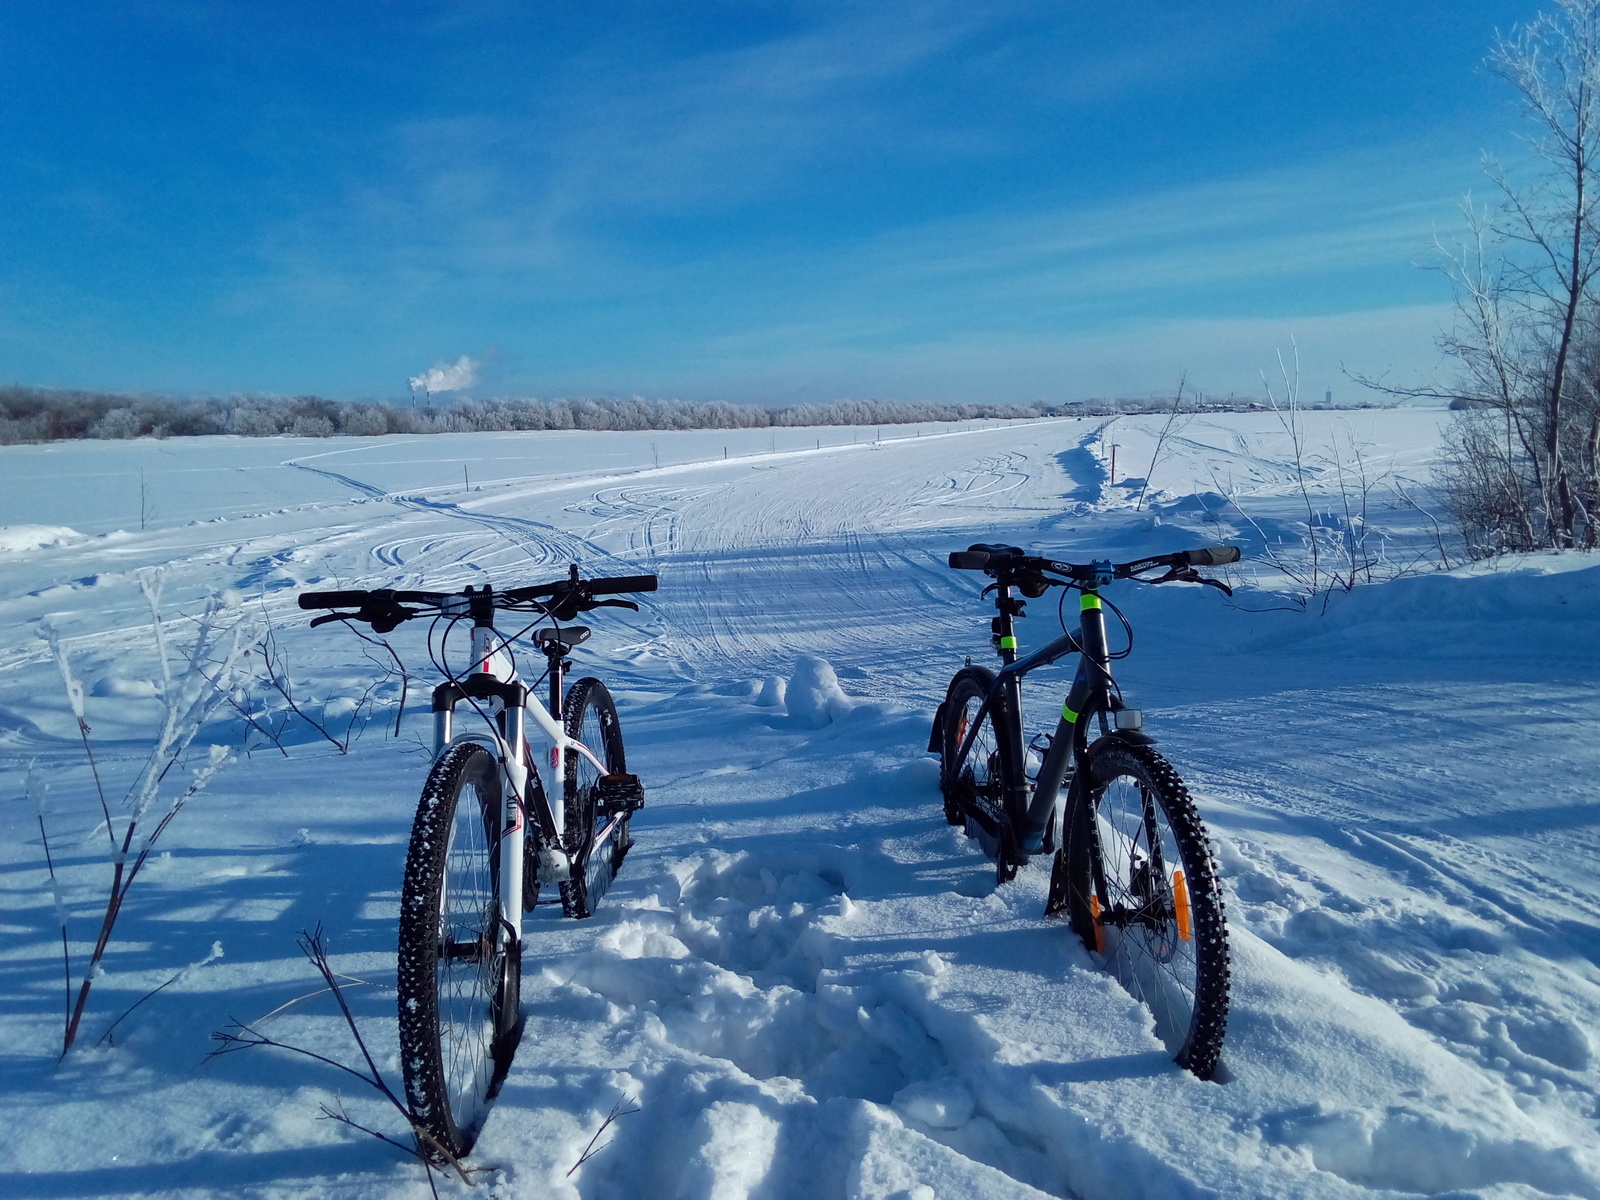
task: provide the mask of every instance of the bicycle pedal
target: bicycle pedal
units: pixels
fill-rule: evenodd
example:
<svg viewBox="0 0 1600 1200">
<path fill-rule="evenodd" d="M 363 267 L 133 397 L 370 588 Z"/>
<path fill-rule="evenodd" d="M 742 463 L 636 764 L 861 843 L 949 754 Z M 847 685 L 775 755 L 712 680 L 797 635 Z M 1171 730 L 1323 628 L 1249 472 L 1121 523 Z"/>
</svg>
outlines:
<svg viewBox="0 0 1600 1200">
<path fill-rule="evenodd" d="M 623 773 L 612 773 L 600 777 L 595 784 L 597 807 L 600 814 L 605 816 L 626 814 L 642 808 L 645 800 L 643 787 L 636 775 Z"/>
<path fill-rule="evenodd" d="M 567 882 L 571 879 L 571 861 L 565 851 L 552 847 L 545 847 L 540 849 L 538 856 L 537 877 L 540 886 Z"/>
</svg>

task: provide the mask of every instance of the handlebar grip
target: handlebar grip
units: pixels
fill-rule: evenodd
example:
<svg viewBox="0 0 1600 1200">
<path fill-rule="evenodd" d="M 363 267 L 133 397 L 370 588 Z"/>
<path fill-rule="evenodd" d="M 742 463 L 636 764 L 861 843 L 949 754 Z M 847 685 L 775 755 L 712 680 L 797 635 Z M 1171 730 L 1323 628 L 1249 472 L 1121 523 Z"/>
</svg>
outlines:
<svg viewBox="0 0 1600 1200">
<path fill-rule="evenodd" d="M 949 553 L 949 566 L 954 569 L 971 570 L 982 570 L 986 568 L 991 556 L 988 552 L 967 550 Z"/>
<path fill-rule="evenodd" d="M 657 590 L 659 585 L 658 577 L 654 575 L 606 578 L 589 581 L 585 588 L 592 594 L 647 592 Z"/>
<path fill-rule="evenodd" d="M 1184 552 L 1185 561 L 1190 565 L 1203 566 L 1224 565 L 1239 561 L 1241 557 L 1240 547 L 1227 545 L 1219 545 L 1212 547 Z"/>
<path fill-rule="evenodd" d="M 306 609 L 356 607 L 364 606 L 371 594 L 367 591 L 355 590 L 301 593 L 298 598 L 299 608 Z"/>
</svg>

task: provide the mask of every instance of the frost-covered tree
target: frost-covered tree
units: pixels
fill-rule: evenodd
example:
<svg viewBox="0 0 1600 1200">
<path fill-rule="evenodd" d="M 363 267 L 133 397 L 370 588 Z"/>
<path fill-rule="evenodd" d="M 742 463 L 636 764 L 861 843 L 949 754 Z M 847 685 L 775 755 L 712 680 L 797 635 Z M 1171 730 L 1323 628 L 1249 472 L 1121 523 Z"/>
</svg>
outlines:
<svg viewBox="0 0 1600 1200">
<path fill-rule="evenodd" d="M 1556 0 L 1556 8 L 1496 41 L 1488 65 L 1513 88 L 1530 128 L 1527 140 L 1536 166 L 1517 176 L 1490 158 L 1484 165 L 1495 195 L 1487 206 L 1465 201 L 1468 235 L 1452 246 L 1438 246 L 1457 299 L 1457 320 L 1439 344 L 1458 369 L 1448 387 L 1384 388 L 1399 394 L 1449 399 L 1459 415 L 1448 435 L 1439 474 L 1446 500 L 1474 554 L 1596 545 L 1600 500 L 1600 229 L 1600 0 Z"/>
</svg>

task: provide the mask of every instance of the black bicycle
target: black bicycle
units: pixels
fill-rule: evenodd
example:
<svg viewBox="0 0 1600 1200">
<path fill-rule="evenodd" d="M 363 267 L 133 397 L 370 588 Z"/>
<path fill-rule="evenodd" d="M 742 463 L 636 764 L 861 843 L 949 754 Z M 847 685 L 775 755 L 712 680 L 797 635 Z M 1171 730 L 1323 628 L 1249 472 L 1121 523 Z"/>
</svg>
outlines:
<svg viewBox="0 0 1600 1200">
<path fill-rule="evenodd" d="M 1207 833 L 1185 784 L 1143 730 L 1142 711 L 1125 705 L 1110 666 L 1132 649 L 1132 626 L 1099 591 L 1116 580 L 1204 583 L 1232 593 L 1225 583 L 1200 576 L 1195 568 L 1239 561 L 1238 548 L 1223 545 L 1116 564 L 1103 560 L 1080 565 L 1029 555 L 1015 546 L 980 544 L 949 556 L 951 568 L 982 571 L 993 580 L 982 592 L 994 595 L 993 643 L 1003 664 L 998 672 L 970 662 L 955 674 L 935 717 L 928 750 L 939 755 L 945 816 L 997 862 L 997 881 L 1005 883 L 1036 854 L 1054 854 L 1046 916 L 1066 916 L 1075 932 L 1114 969 L 1123 985 L 1153 1012 L 1158 1032 L 1178 1062 L 1204 1080 L 1214 1076 L 1223 1044 L 1229 996 L 1229 959 L 1223 900 Z M 1026 674 L 1075 653 L 1082 657 L 1054 731 L 1025 738 L 1020 683 Z M 1079 592 L 1080 623 L 1042 648 L 1020 658 L 1014 621 L 1052 586 Z M 1128 639 L 1123 650 L 1108 650 L 1105 609 L 1118 616 Z"/>
<path fill-rule="evenodd" d="M 627 769 L 617 710 L 602 680 L 587 676 L 565 687 L 571 650 L 591 634 L 586 626 L 566 624 L 581 612 L 603 607 L 638 608 L 633 602 L 599 596 L 656 590 L 656 576 L 583 579 L 573 564 L 566 580 L 497 592 L 487 585 L 453 593 L 387 590 L 304 593 L 298 599 L 302 609 L 355 609 L 319 616 L 310 624 L 358 620 L 385 634 L 410 618 L 433 617 L 428 650 L 445 681 L 433 689 L 434 759 L 414 819 L 402 888 L 397 972 L 400 1057 L 407 1098 L 426 1154 L 462 1156 L 468 1152 L 507 1073 L 521 1035 L 520 980 L 524 912 L 538 904 L 541 885 L 556 883 L 565 916 L 591 916 L 631 845 L 630 818 L 644 803 L 643 787 Z M 532 641 L 545 660 L 549 707 L 518 677 L 512 644 L 536 629 Z M 465 670 L 450 669 L 449 634 L 459 622 L 469 624 Z M 495 613 L 525 613 L 532 618 L 516 633 L 502 634 L 495 629 Z M 453 717 L 463 703 L 482 719 L 457 730 Z M 548 746 L 548 756 L 534 753 L 529 736 Z"/>
</svg>

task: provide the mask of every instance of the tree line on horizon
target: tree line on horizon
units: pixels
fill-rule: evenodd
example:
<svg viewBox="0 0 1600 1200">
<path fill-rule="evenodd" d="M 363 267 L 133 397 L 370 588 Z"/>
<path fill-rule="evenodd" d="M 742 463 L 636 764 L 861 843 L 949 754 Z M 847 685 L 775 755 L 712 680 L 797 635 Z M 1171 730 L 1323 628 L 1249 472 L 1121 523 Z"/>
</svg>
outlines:
<svg viewBox="0 0 1600 1200">
<path fill-rule="evenodd" d="M 1174 405 L 1170 397 L 1053 403 L 1012 404 L 840 400 L 775 407 L 724 402 L 595 398 L 565 399 L 463 399 L 447 405 L 415 407 L 381 402 L 343 402 L 310 395 L 291 397 L 238 396 L 185 399 L 164 396 L 32 387 L 14 384 L 0 387 L 0 444 L 36 443 L 57 440 L 219 435 L 311 437 L 564 430 L 629 431 L 895 425 L 1167 411 Z M 1261 404 L 1232 396 L 1198 405 L 1212 411 L 1247 410 Z"/>
</svg>

